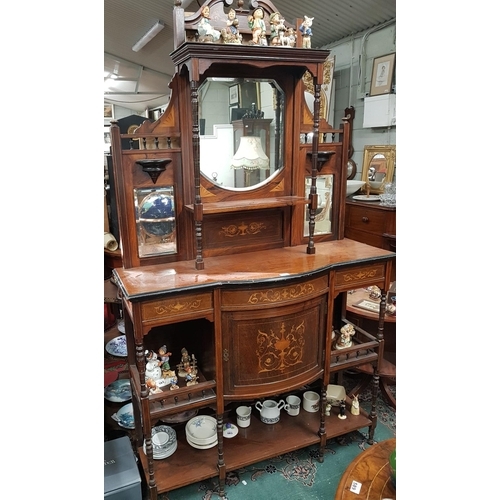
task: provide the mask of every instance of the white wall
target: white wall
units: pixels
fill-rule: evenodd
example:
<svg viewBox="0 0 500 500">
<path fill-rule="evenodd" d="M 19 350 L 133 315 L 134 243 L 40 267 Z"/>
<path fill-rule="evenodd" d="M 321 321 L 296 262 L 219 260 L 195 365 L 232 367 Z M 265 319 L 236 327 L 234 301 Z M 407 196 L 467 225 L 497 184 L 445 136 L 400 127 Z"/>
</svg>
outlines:
<svg viewBox="0 0 500 500">
<path fill-rule="evenodd" d="M 324 47 L 331 50 L 331 55 L 335 57 L 335 68 L 333 76 L 335 80 L 334 118 L 333 126 L 338 127 L 342 122 L 345 108 L 353 106 L 355 111 L 355 117 L 353 123 L 352 139 L 354 151 L 352 158 L 357 165 L 357 172 L 356 179 L 361 179 L 364 145 L 383 145 L 396 144 L 396 127 L 370 128 L 363 128 L 364 97 L 369 94 L 373 59 L 396 51 L 396 23 L 392 22 L 380 29 L 374 30 L 369 30 Z M 396 55 L 396 70 L 397 68 L 397 53 Z"/>
</svg>

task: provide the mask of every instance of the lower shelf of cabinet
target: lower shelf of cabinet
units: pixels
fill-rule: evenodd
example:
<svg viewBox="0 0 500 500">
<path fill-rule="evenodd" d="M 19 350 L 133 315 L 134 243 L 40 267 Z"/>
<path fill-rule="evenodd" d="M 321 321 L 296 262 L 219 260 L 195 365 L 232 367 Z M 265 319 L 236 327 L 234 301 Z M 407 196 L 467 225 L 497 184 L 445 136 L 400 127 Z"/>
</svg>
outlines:
<svg viewBox="0 0 500 500">
<path fill-rule="evenodd" d="M 263 424 L 258 417 L 252 414 L 251 426 L 239 430 L 238 434 L 233 438 L 223 440 L 224 460 L 227 472 L 270 458 L 315 444 L 319 444 L 319 413 L 307 413 L 303 408 L 298 416 L 292 417 L 282 411 L 279 423 L 271 425 Z M 218 476 L 218 446 L 205 450 L 195 449 L 187 443 L 183 424 L 174 427 L 177 435 L 178 447 L 173 455 L 163 460 L 153 460 L 154 472 L 158 493 L 170 491 L 195 482 Z M 338 408 L 334 407 L 330 416 L 325 417 L 326 438 L 330 439 L 371 425 L 371 420 L 363 415 L 354 416 L 348 410 L 346 420 L 337 418 Z M 141 446 L 138 451 L 146 479 L 148 479 L 148 460 Z M 224 421 L 235 421 L 235 418 Z"/>
</svg>

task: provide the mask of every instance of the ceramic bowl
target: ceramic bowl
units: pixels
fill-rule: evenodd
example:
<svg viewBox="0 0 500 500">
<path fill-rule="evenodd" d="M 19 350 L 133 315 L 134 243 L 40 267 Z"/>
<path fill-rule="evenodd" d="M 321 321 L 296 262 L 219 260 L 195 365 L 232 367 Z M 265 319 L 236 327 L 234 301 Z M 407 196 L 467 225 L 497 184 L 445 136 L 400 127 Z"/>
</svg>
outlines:
<svg viewBox="0 0 500 500">
<path fill-rule="evenodd" d="M 386 182 L 384 181 L 369 181 L 370 188 L 377 189 L 377 190 L 381 188 L 381 186 Z"/>
<path fill-rule="evenodd" d="M 366 182 L 365 181 L 353 180 L 347 180 L 347 183 L 346 196 L 351 196 L 364 186 Z"/>
<path fill-rule="evenodd" d="M 185 428 L 186 432 L 186 436 L 189 442 L 198 445 L 208 445 L 213 443 L 217 438 L 217 423 L 215 418 L 204 415 L 198 415 L 187 422 Z"/>
</svg>

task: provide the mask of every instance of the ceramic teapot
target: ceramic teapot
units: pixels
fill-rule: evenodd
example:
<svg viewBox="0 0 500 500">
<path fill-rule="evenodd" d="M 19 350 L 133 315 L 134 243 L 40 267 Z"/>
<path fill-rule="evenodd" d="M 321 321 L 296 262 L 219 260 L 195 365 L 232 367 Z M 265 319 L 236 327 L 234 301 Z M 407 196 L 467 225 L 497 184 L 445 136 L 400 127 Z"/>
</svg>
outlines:
<svg viewBox="0 0 500 500">
<path fill-rule="evenodd" d="M 274 424 L 278 422 L 280 418 L 280 410 L 286 406 L 285 402 L 281 399 L 278 403 L 272 400 L 265 400 L 262 404 L 260 401 L 255 404 L 255 408 L 260 412 L 260 418 L 263 423 L 270 424 Z"/>
</svg>

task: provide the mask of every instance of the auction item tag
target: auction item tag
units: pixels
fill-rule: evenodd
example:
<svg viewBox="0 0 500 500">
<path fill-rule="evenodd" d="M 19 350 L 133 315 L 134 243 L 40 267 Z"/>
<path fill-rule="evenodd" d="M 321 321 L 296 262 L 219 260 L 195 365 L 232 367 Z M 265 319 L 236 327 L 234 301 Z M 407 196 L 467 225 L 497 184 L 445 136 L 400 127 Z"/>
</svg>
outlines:
<svg viewBox="0 0 500 500">
<path fill-rule="evenodd" d="M 362 484 L 358 482 L 353 480 L 350 489 L 350 491 L 355 493 L 358 494 L 360 493 L 361 488 Z"/>
</svg>

